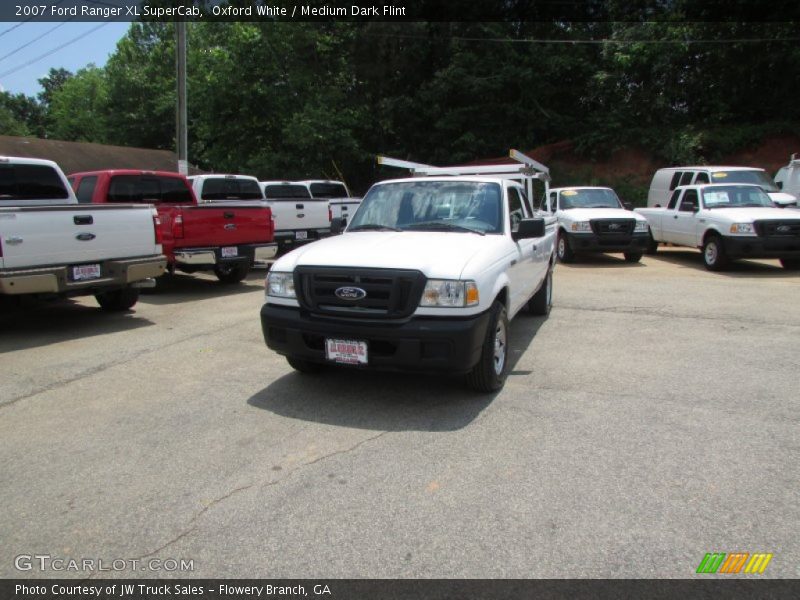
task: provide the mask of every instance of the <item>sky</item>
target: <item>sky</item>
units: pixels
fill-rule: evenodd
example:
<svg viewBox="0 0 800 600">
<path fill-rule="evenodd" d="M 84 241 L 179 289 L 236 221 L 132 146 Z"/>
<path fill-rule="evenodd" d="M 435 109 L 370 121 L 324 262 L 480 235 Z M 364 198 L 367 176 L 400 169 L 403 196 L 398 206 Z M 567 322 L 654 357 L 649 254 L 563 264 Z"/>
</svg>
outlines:
<svg viewBox="0 0 800 600">
<path fill-rule="evenodd" d="M 116 47 L 118 40 L 124 36 L 130 26 L 130 22 L 69 22 L 65 23 L 51 22 L 38 23 L 30 22 L 25 23 L 1 22 L 0 27 L 0 90 L 15 94 L 20 93 L 35 97 L 42 89 L 36 80 L 46 76 L 51 68 L 65 68 L 73 73 L 93 62 L 97 66 L 103 66 Z M 25 64 L 39 58 L 30 65 Z"/>
</svg>

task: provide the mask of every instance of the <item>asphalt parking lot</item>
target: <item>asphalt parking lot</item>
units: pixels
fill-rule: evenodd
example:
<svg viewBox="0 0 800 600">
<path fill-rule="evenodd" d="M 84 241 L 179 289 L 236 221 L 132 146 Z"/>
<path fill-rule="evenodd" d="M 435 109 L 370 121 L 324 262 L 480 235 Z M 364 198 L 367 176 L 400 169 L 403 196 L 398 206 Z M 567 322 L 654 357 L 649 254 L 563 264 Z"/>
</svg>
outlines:
<svg viewBox="0 0 800 600">
<path fill-rule="evenodd" d="M 224 287 L 211 277 L 179 275 L 126 314 L 104 314 L 91 298 L 2 308 L 0 335 L 3 376 L 0 380 L 0 577 L 87 576 L 88 572 L 17 571 L 15 556 L 41 554 L 65 559 L 192 559 L 193 572 L 123 570 L 110 575 L 162 577 L 510 577 L 691 577 L 706 552 L 773 552 L 765 577 L 800 577 L 800 398 L 800 275 L 782 270 L 776 261 L 743 261 L 726 273 L 707 273 L 697 252 L 670 248 L 633 266 L 611 256 L 556 267 L 554 309 L 547 319 L 519 315 L 512 323 L 513 371 L 502 393 L 479 396 L 451 378 L 332 370 L 317 376 L 300 375 L 264 346 L 258 318 L 264 272 L 253 272 L 243 285 Z"/>
</svg>

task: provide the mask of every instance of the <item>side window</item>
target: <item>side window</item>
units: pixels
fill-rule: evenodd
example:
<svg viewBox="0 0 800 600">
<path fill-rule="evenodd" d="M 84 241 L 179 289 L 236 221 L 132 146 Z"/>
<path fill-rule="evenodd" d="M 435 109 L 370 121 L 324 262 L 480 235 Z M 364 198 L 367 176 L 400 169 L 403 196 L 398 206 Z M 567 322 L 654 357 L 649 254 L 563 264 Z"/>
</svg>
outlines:
<svg viewBox="0 0 800 600">
<path fill-rule="evenodd" d="M 534 213 L 530 202 L 526 194 L 523 190 L 517 190 L 522 200 L 525 212 L 528 216 L 532 216 Z"/>
<path fill-rule="evenodd" d="M 709 176 L 707 172 L 699 172 L 696 177 L 695 182 L 697 184 L 709 183 L 710 181 Z"/>
<path fill-rule="evenodd" d="M 679 197 L 681 193 L 681 190 L 677 190 L 675 191 L 674 191 L 671 197 L 668 205 L 668 209 L 670 210 L 674 209 L 677 203 Z"/>
<path fill-rule="evenodd" d="M 698 198 L 696 190 L 687 190 L 684 195 L 681 201 L 680 208 L 680 212 L 694 212 L 698 207 Z"/>
<path fill-rule="evenodd" d="M 518 193 L 517 189 L 513 187 L 508 187 L 508 203 L 510 223 L 510 231 L 514 232 L 518 231 L 520 221 L 525 217 L 522 202 Z"/>
<path fill-rule="evenodd" d="M 89 176 L 81 179 L 77 189 L 76 194 L 79 203 L 91 203 L 97 181 L 97 176 Z M 74 185 L 74 179 L 71 183 Z"/>
<path fill-rule="evenodd" d="M 673 176 L 670 183 L 669 190 L 671 191 L 675 189 L 679 184 L 679 182 L 683 173 L 683 172 L 680 171 L 676 171 L 673 175 Z"/>
<path fill-rule="evenodd" d="M 694 173 L 693 171 L 687 171 L 685 172 L 684 172 L 680 180 L 679 186 L 680 185 L 687 185 L 691 184 Z"/>
</svg>

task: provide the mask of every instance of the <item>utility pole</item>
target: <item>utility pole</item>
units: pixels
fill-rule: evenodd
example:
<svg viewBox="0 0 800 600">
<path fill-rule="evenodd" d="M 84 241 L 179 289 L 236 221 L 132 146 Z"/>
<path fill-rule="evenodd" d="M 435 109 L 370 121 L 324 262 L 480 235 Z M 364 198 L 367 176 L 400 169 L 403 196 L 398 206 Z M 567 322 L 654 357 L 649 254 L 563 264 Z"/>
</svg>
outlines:
<svg viewBox="0 0 800 600">
<path fill-rule="evenodd" d="M 188 176 L 188 147 L 187 114 L 186 58 L 186 21 L 176 21 L 176 33 L 177 37 L 176 54 L 177 94 L 176 129 L 177 154 L 178 162 L 178 173 Z"/>
</svg>

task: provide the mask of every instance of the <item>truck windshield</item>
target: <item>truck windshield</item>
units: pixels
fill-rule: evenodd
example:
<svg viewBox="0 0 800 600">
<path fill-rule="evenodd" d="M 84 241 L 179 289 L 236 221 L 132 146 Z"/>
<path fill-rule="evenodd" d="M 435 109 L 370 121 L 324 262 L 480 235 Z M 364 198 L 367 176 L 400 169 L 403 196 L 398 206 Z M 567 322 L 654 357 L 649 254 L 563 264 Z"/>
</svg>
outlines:
<svg viewBox="0 0 800 600">
<path fill-rule="evenodd" d="M 185 179 L 179 176 L 172 177 L 152 175 L 118 175 L 111 178 L 106 201 L 113 203 L 193 203 L 194 199 Z"/>
<path fill-rule="evenodd" d="M 49 166 L 45 165 L 13 164 L 0 164 L 0 200 L 40 200 L 63 199 L 69 198 L 68 192 L 56 170 Z"/>
<path fill-rule="evenodd" d="M 569 189 L 561 191 L 560 208 L 566 210 L 576 208 L 622 208 L 621 204 L 617 196 L 613 190 L 609 189 Z"/>
<path fill-rule="evenodd" d="M 311 183 L 309 186 L 312 197 L 317 198 L 341 198 L 348 197 L 347 189 L 342 183 Z"/>
<path fill-rule="evenodd" d="M 759 185 L 765 192 L 778 192 L 779 190 L 773 181 L 768 177 L 764 171 L 758 170 L 738 170 L 734 171 L 717 171 L 711 173 L 711 182 L 715 184 L 742 183 Z"/>
<path fill-rule="evenodd" d="M 760 207 L 769 207 L 773 206 L 770 198 L 760 187 L 752 186 L 718 186 L 706 187 L 703 192 L 703 201 L 706 209 L 721 208 Z"/>
<path fill-rule="evenodd" d="M 392 182 L 373 186 L 364 198 L 348 229 L 350 231 L 383 229 L 404 231 L 413 230 L 430 230 L 455 231 L 497 234 L 502 233 L 501 187 L 495 183 L 447 181 Z"/>
<path fill-rule="evenodd" d="M 306 199 L 310 199 L 311 195 L 308 189 L 304 185 L 288 184 L 268 184 L 264 186 L 264 193 L 267 199 L 283 199 L 287 200 Z"/>
<path fill-rule="evenodd" d="M 250 200 L 263 200 L 264 198 L 259 185 L 256 181 L 249 179 L 244 179 L 220 177 L 206 179 L 203 183 L 201 198 L 203 200 L 218 200 L 227 201 Z"/>
</svg>

